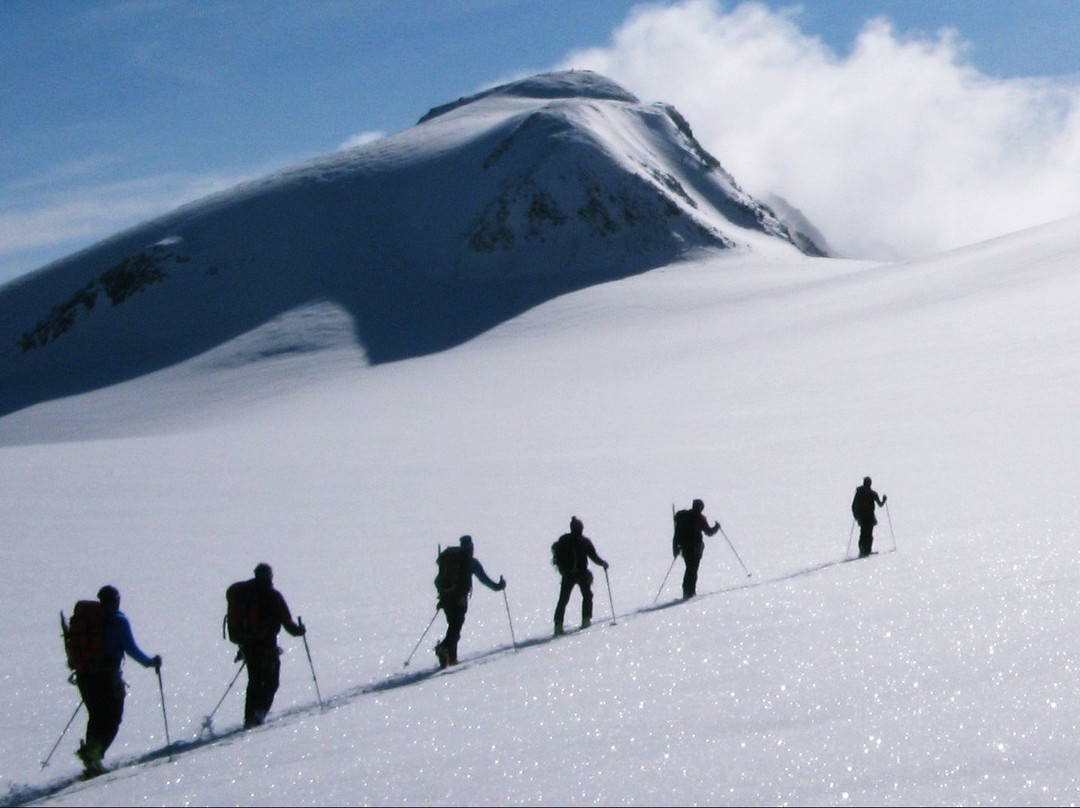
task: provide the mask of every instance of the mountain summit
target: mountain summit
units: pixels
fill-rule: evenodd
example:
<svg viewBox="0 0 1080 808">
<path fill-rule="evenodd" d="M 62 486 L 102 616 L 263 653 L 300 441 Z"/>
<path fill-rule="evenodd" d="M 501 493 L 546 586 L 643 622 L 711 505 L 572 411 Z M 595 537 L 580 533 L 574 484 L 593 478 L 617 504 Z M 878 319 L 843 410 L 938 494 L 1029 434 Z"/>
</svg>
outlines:
<svg viewBox="0 0 1080 808">
<path fill-rule="evenodd" d="M 533 76 L 435 108 L 410 129 L 362 147 L 333 154 L 237 187 L 145 223 L 0 288 L 0 415 L 48 399 L 91 390 L 176 364 L 215 349 L 237 363 L 347 343 L 358 345 L 373 364 L 450 348 L 553 296 L 671 263 L 693 250 L 737 248 L 823 254 L 822 248 L 744 192 L 694 137 L 688 123 L 668 104 L 644 104 L 617 84 L 592 72 L 572 71 Z"/>
</svg>

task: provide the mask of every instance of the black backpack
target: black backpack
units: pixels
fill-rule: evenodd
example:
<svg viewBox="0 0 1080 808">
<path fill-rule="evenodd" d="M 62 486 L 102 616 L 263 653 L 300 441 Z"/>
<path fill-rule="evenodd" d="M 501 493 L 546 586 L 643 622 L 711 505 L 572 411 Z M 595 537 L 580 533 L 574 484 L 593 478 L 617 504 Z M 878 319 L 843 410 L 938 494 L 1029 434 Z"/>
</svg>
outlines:
<svg viewBox="0 0 1080 808">
<path fill-rule="evenodd" d="M 695 542 L 696 538 L 694 527 L 696 519 L 696 513 L 692 510 L 680 510 L 674 516 L 674 543 L 681 548 L 686 546 Z"/>
<path fill-rule="evenodd" d="M 437 574 L 434 581 L 437 592 L 440 598 L 454 598 L 468 595 L 471 590 L 472 571 L 471 566 L 471 558 L 459 545 L 440 550 L 437 559 Z"/>
<path fill-rule="evenodd" d="M 238 645 L 265 640 L 274 633 L 269 624 L 268 615 L 264 615 L 264 605 L 263 598 L 259 597 L 253 581 L 245 580 L 230 585 L 226 591 L 227 610 L 223 623 L 223 636 L 227 636 L 230 641 Z"/>
<path fill-rule="evenodd" d="M 579 570 L 579 555 L 577 543 L 571 534 L 565 534 L 553 543 L 551 547 L 552 553 L 552 563 L 563 576 L 571 576 L 577 574 Z"/>
<path fill-rule="evenodd" d="M 876 526 L 875 504 L 876 504 L 874 492 L 868 487 L 864 486 L 856 489 L 853 499 L 851 509 L 853 515 L 860 525 L 868 523 Z"/>
</svg>

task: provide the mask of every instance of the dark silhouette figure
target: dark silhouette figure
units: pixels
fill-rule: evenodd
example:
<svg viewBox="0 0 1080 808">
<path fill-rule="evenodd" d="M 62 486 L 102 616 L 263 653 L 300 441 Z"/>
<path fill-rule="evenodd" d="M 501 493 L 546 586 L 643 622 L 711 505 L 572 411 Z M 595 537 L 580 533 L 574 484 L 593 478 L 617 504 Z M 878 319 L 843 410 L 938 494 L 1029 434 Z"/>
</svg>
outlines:
<svg viewBox="0 0 1080 808">
<path fill-rule="evenodd" d="M 875 514 L 875 505 L 882 506 L 887 502 L 887 496 L 881 498 L 871 487 L 872 482 L 870 477 L 865 477 L 862 485 L 856 489 L 851 506 L 852 513 L 860 528 L 859 545 L 859 557 L 867 556 L 872 553 L 873 535 L 873 529 L 877 522 Z"/>
<path fill-rule="evenodd" d="M 583 522 L 576 517 L 572 517 L 570 523 L 570 532 L 562 535 L 552 546 L 553 563 L 559 571 L 561 576 L 560 590 L 554 617 L 554 635 L 558 636 L 564 634 L 564 623 L 565 611 L 574 587 L 579 587 L 582 595 L 581 628 L 588 628 L 591 624 L 593 605 L 593 597 L 592 588 L 593 576 L 588 567 L 588 561 L 591 560 L 606 570 L 609 566 L 607 562 L 598 556 L 592 541 L 583 535 Z"/>
<path fill-rule="evenodd" d="M 437 608 L 444 612 L 447 622 L 446 636 L 434 647 L 441 669 L 458 663 L 457 653 L 461 632 L 465 619 L 474 576 L 492 591 L 503 591 L 506 587 L 506 582 L 502 575 L 497 583 L 488 576 L 480 563 L 475 557 L 472 536 L 465 535 L 460 538 L 458 547 L 449 547 L 441 551 L 438 560 L 439 571 L 435 583 L 438 595 Z"/>
<path fill-rule="evenodd" d="M 714 536 L 720 529 L 720 524 L 716 521 L 711 528 L 704 514 L 704 502 L 696 498 L 692 504 L 692 508 L 688 510 L 681 510 L 674 514 L 673 556 L 677 557 L 681 552 L 686 566 L 682 586 L 684 600 L 695 596 L 699 565 L 704 551 L 704 542 L 703 535 Z"/>
<path fill-rule="evenodd" d="M 243 612 L 243 625 L 236 639 L 240 647 L 238 657 L 245 661 L 248 671 L 248 682 L 245 700 L 244 723 L 245 729 L 264 724 L 280 684 L 280 649 L 277 644 L 277 636 L 283 627 L 291 636 L 304 636 L 307 628 L 294 622 L 289 608 L 283 596 L 273 585 L 273 571 L 269 564 L 261 563 L 255 567 L 253 578 L 233 585 L 230 601 L 234 598 Z"/>
<path fill-rule="evenodd" d="M 76 754 L 84 764 L 88 776 L 104 773 L 102 760 L 105 753 L 115 739 L 122 721 L 126 687 L 121 671 L 124 654 L 129 655 L 144 667 L 161 670 L 162 656 L 149 657 L 136 644 L 128 619 L 119 609 L 121 593 L 114 587 L 106 584 L 96 593 L 102 612 L 101 652 L 94 661 L 75 673 L 75 680 L 88 713 L 85 741 L 81 742 Z"/>
</svg>

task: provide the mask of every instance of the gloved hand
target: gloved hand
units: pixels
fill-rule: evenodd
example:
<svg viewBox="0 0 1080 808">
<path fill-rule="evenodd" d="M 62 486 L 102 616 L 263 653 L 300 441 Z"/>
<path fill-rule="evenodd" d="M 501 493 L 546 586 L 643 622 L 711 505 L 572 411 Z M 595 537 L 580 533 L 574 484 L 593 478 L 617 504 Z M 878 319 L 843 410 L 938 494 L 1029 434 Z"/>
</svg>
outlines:
<svg viewBox="0 0 1080 808">
<path fill-rule="evenodd" d="M 679 556 L 680 552 L 680 548 L 676 546 L 677 547 L 673 547 L 673 558 L 677 558 Z"/>
<path fill-rule="evenodd" d="M 497 591 L 505 590 L 507 584 L 504 577 L 501 575 L 499 581 L 497 585 Z"/>
<path fill-rule="evenodd" d="M 887 501 L 887 495 L 884 495 L 882 499 L 882 504 L 884 505 Z"/>
<path fill-rule="evenodd" d="M 609 569 L 609 563 L 605 561 L 600 563 L 602 567 L 605 571 Z"/>
<path fill-rule="evenodd" d="M 151 659 L 151 664 L 155 671 L 160 671 L 163 661 L 161 655 L 156 655 Z"/>
<path fill-rule="evenodd" d="M 307 631 L 306 627 L 302 624 L 298 625 L 299 630 L 296 636 L 302 636 L 306 635 L 306 631 Z"/>
</svg>

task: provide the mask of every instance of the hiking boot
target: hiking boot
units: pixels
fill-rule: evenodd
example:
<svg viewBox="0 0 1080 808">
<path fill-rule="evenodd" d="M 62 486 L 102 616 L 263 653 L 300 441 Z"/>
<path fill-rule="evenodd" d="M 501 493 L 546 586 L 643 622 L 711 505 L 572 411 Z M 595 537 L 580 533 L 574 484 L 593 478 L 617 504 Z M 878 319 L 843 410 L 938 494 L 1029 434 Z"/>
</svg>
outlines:
<svg viewBox="0 0 1080 808">
<path fill-rule="evenodd" d="M 263 725 L 266 721 L 267 711 L 256 710 L 249 716 L 245 716 L 244 729 L 249 729 Z"/>
<path fill-rule="evenodd" d="M 557 637 L 565 635 L 565 631 L 562 623 L 556 623 L 554 627 L 554 636 Z"/>
<path fill-rule="evenodd" d="M 76 754 L 83 763 L 86 775 L 91 776 L 95 776 L 104 773 L 105 769 L 102 761 L 103 753 L 99 744 L 95 743 L 88 744 L 81 740 Z"/>
<path fill-rule="evenodd" d="M 455 664 L 451 660 L 448 650 L 444 648 L 443 642 L 440 641 L 435 647 L 435 652 L 439 662 L 440 669 L 444 669 L 451 664 Z"/>
<path fill-rule="evenodd" d="M 588 629 L 591 625 L 591 618 L 583 618 L 581 625 L 581 629 Z"/>
</svg>

